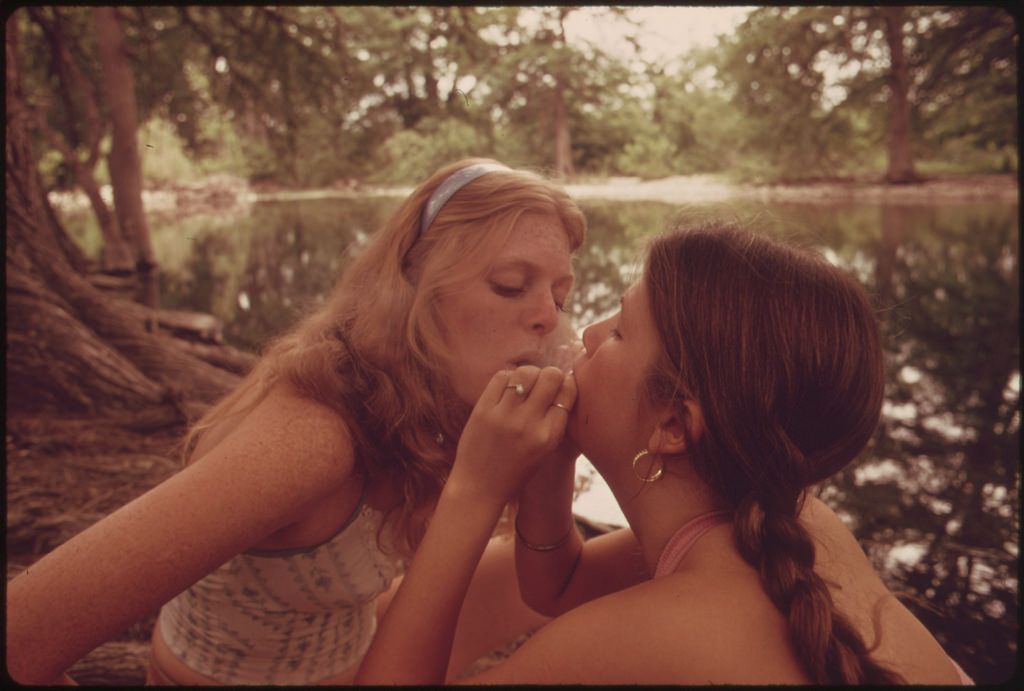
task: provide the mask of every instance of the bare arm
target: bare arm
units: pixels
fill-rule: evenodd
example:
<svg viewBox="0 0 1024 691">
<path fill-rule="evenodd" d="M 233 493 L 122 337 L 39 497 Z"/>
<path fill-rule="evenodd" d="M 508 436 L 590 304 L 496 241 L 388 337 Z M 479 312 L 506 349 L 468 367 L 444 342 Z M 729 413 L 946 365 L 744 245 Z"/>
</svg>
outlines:
<svg viewBox="0 0 1024 691">
<path fill-rule="evenodd" d="M 21 683 L 49 683 L 86 653 L 158 607 L 219 565 L 277 530 L 301 518 L 312 502 L 344 483 L 351 474 L 353 453 L 343 422 L 332 410 L 276 390 L 255 408 L 224 441 L 193 464 L 55 549 L 7 584 L 7 662 L 10 675 Z"/>
<path fill-rule="evenodd" d="M 533 465 L 551 451 L 563 435 L 566 420 L 563 412 L 550 406 L 559 395 L 563 404 L 571 405 L 575 392 L 574 384 L 565 385 L 565 376 L 557 369 L 520 368 L 515 373 L 517 383 L 532 374 L 536 382 L 526 400 L 504 390 L 511 374 L 503 371 L 495 375 L 480 398 L 462 435 L 451 475 L 442 492 L 427 531 L 356 675 L 356 683 L 379 684 L 436 684 L 444 682 L 456 624 L 470 580 L 504 505 L 533 469 Z"/>
<path fill-rule="evenodd" d="M 568 448 L 564 442 L 555 453 L 552 460 L 542 465 L 520 492 L 516 520 L 515 563 L 519 589 L 523 600 L 536 611 L 549 616 L 558 613 L 557 603 L 572 576 L 585 543 L 576 528 L 572 512 L 572 497 L 575 478 L 575 450 Z"/>
<path fill-rule="evenodd" d="M 629 528 L 622 528 L 601 536 L 595 537 L 583 543 L 577 536 L 579 547 L 563 548 L 564 555 L 550 557 L 544 552 L 520 556 L 528 550 L 520 544 L 516 549 L 516 569 L 523 598 L 535 610 L 547 616 L 558 616 L 590 601 L 633 586 L 650 578 L 635 536 Z M 555 568 L 542 568 L 532 565 L 546 559 L 559 560 Z"/>
<path fill-rule="evenodd" d="M 556 452 L 562 457 L 544 463 L 520 493 L 515 554 L 517 577 L 522 598 L 534 610 L 548 616 L 556 616 L 593 599 L 629 587 L 649 578 L 639 545 L 630 529 L 622 529 L 584 542 L 576 529 L 572 513 L 572 497 L 575 478 L 575 450 L 562 447 Z M 550 550 L 538 547 L 553 546 Z"/>
<path fill-rule="evenodd" d="M 452 485 L 450 480 L 442 493 L 426 533 L 362 663 L 355 679 L 356 684 L 431 684 L 444 682 L 459 614 L 474 572 L 502 509 L 502 505 L 477 501 Z"/>
</svg>

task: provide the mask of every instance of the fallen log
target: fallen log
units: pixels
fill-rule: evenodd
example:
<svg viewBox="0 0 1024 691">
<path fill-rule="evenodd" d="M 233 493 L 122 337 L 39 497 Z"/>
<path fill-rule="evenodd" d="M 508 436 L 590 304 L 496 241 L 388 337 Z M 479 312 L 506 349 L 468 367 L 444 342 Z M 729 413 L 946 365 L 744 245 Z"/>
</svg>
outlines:
<svg viewBox="0 0 1024 691">
<path fill-rule="evenodd" d="M 66 673 L 79 685 L 107 685 L 144 686 L 149 657 L 149 642 L 134 640 L 113 640 L 100 646 L 78 661 Z"/>
<path fill-rule="evenodd" d="M 180 333 L 197 338 L 201 340 L 218 344 L 223 344 L 223 324 L 220 319 L 210 314 L 177 310 L 157 309 L 148 318 L 154 319 L 159 327 L 176 335 Z"/>
</svg>

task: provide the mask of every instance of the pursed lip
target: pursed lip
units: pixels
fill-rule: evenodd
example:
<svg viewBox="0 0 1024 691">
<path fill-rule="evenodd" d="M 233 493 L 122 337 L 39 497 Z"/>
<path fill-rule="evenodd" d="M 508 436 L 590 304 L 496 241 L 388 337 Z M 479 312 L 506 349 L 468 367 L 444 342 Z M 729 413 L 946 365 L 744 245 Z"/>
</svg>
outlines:
<svg viewBox="0 0 1024 691">
<path fill-rule="evenodd" d="M 523 352 L 509 359 L 508 364 L 513 368 L 526 365 L 531 365 L 539 367 L 543 367 L 543 356 L 539 351 L 534 350 Z"/>
</svg>

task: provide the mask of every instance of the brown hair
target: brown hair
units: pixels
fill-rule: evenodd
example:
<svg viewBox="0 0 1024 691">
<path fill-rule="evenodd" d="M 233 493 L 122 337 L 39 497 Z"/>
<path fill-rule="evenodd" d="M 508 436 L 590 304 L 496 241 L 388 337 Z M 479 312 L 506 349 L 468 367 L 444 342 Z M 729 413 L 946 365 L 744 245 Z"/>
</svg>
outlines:
<svg viewBox="0 0 1024 691">
<path fill-rule="evenodd" d="M 252 410 L 275 382 L 284 379 L 309 398 L 335 408 L 348 423 L 355 447 L 357 470 L 370 482 L 383 478 L 397 483 L 404 496 L 389 515 L 406 543 L 399 547 L 407 554 L 421 537 L 423 528 L 413 515 L 436 498 L 453 462 L 455 443 L 469 414 L 469 406 L 457 399 L 446 380 L 450 365 L 436 304 L 439 296 L 458 290 L 487 266 L 509 237 L 519 217 L 527 213 L 554 215 L 563 225 L 573 252 L 583 243 L 586 230 L 584 216 L 564 190 L 535 173 L 522 170 L 501 170 L 488 173 L 463 186 L 442 208 L 425 233 L 420 232 L 421 212 L 434 190 L 456 170 L 488 159 L 466 159 L 439 169 L 404 201 L 345 272 L 325 304 L 270 344 L 264 355 L 238 388 L 209 410 L 185 438 L 186 451 L 192 447 L 198 434 L 229 415 Z"/>
<path fill-rule="evenodd" d="M 847 619 L 836 610 L 826 584 L 814 570 L 815 550 L 810 536 L 797 519 L 808 487 L 836 473 L 862 451 L 878 424 L 883 397 L 884 373 L 877 324 L 867 296 L 857 282 L 816 254 L 728 225 L 709 225 L 671 233 L 652 242 L 646 266 L 647 287 L 664 354 L 648 378 L 648 395 L 656 401 L 696 400 L 704 420 L 704 430 L 687 445 L 695 471 L 714 493 L 734 511 L 734 535 L 740 554 L 759 571 L 763 589 L 788 620 L 791 640 L 815 683 L 897 683 L 901 677 L 871 660 L 867 646 Z"/>
</svg>

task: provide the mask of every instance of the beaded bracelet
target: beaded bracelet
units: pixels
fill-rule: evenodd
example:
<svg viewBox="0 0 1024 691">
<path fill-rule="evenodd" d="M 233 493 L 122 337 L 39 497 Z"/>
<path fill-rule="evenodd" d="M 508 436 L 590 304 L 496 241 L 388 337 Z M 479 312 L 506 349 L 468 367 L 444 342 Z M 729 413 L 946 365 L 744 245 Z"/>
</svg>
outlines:
<svg viewBox="0 0 1024 691">
<path fill-rule="evenodd" d="M 526 540 L 518 527 L 518 517 L 514 524 L 515 530 L 517 537 L 522 543 L 526 547 L 531 550 L 538 551 L 548 551 L 556 549 L 566 543 L 574 531 L 575 526 L 571 524 L 570 528 L 565 535 L 555 542 L 545 545 L 535 545 Z"/>
</svg>

